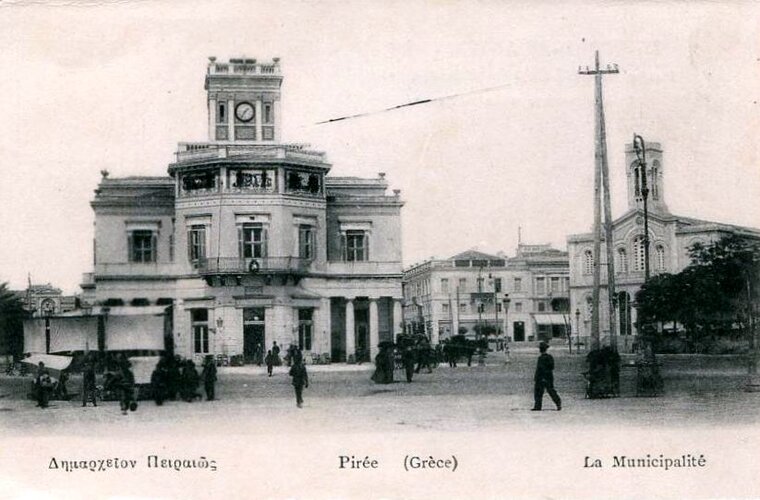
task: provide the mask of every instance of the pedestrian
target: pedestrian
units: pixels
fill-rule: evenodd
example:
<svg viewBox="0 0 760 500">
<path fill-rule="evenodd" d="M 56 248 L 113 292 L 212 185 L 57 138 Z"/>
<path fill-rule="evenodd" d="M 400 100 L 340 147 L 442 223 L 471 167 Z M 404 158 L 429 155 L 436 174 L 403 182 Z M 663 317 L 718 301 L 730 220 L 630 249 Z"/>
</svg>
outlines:
<svg viewBox="0 0 760 500">
<path fill-rule="evenodd" d="M 167 392 L 168 370 L 167 370 L 165 358 L 162 358 L 157 364 L 151 375 L 151 388 L 156 405 L 162 405 L 167 396 Z"/>
<path fill-rule="evenodd" d="M 37 370 L 33 384 L 33 391 L 38 407 L 42 407 L 42 391 L 41 380 L 43 375 L 47 372 L 44 362 L 39 362 Z"/>
<path fill-rule="evenodd" d="M 280 347 L 278 346 L 276 341 L 273 341 L 273 345 L 271 350 L 273 357 L 273 362 L 274 366 L 281 366 L 281 360 L 279 355 L 280 353 Z"/>
<path fill-rule="evenodd" d="M 199 397 L 197 390 L 199 383 L 199 376 L 194 363 L 191 359 L 185 361 L 182 372 L 182 393 L 183 399 L 187 402 L 193 402 L 194 398 Z"/>
<path fill-rule="evenodd" d="M 176 400 L 177 395 L 181 387 L 181 368 L 183 364 L 181 357 L 178 355 L 173 356 L 167 356 L 166 360 L 167 362 L 167 372 L 166 374 L 167 378 L 166 382 L 167 392 L 167 398 L 171 400 Z"/>
<path fill-rule="evenodd" d="M 268 350 L 267 354 L 265 358 L 265 364 L 266 362 L 268 376 L 271 377 L 273 372 L 274 360 L 274 355 L 272 354 L 272 350 Z"/>
<path fill-rule="evenodd" d="M 43 367 L 38 376 L 38 402 L 38 406 L 44 409 L 48 407 L 50 396 L 54 386 L 54 383 L 43 363 L 40 363 Z"/>
<path fill-rule="evenodd" d="M 556 406 L 558 411 L 562 409 L 561 403 L 561 399 L 554 388 L 553 369 L 554 371 L 554 360 L 552 356 L 546 352 L 549 348 L 549 344 L 542 340 L 539 345 L 540 355 L 537 362 L 534 380 L 534 406 L 531 411 L 541 411 L 544 391 L 546 390 Z"/>
<path fill-rule="evenodd" d="M 134 375 L 131 369 L 131 364 L 125 357 L 121 362 L 119 377 L 120 397 L 120 407 L 123 415 L 127 415 L 127 410 L 135 411 L 137 408 L 137 404 L 134 398 L 134 386 L 135 382 Z"/>
<path fill-rule="evenodd" d="M 402 362 L 405 370 L 406 378 L 407 382 L 411 384 L 414 372 L 415 356 L 414 350 L 411 346 L 407 346 L 402 353 Z"/>
<path fill-rule="evenodd" d="M 93 406 L 97 407 L 96 386 L 96 376 L 94 364 L 90 359 L 85 364 L 83 371 L 82 398 L 82 407 L 86 406 L 88 401 L 92 400 Z"/>
<path fill-rule="evenodd" d="M 297 407 L 301 408 L 303 403 L 303 399 L 302 395 L 304 387 L 308 388 L 309 383 L 307 371 L 302 359 L 302 356 L 295 356 L 293 362 L 291 369 L 289 370 L 289 374 L 292 378 L 292 384 L 294 387 L 296 398 Z"/>
<path fill-rule="evenodd" d="M 262 366 L 263 358 L 263 348 L 261 343 L 257 343 L 255 348 L 254 355 L 254 360 L 257 365 L 258 366 Z"/>
<path fill-rule="evenodd" d="M 215 400 L 215 383 L 217 379 L 217 370 L 212 355 L 206 355 L 204 362 L 201 377 L 203 379 L 205 394 L 206 392 L 207 401 Z"/>
</svg>

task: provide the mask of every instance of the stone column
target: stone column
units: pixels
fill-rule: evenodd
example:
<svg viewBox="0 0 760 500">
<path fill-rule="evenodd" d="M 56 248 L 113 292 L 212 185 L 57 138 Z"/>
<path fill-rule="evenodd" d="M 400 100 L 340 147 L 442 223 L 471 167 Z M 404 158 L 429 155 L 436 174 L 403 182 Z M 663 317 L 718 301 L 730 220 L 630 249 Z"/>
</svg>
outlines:
<svg viewBox="0 0 760 500">
<path fill-rule="evenodd" d="M 228 119 L 228 141 L 235 141 L 235 108 L 234 110 L 235 102 L 233 99 L 228 99 L 228 114 L 227 112 Z"/>
<path fill-rule="evenodd" d="M 392 326 L 391 330 L 394 342 L 398 333 L 403 333 L 404 329 L 403 326 L 404 320 L 403 316 L 401 299 L 393 299 L 393 303 Z"/>
<path fill-rule="evenodd" d="M 326 353 L 331 353 L 331 334 L 332 330 L 331 325 L 331 302 L 329 297 L 320 299 L 320 306 L 317 313 L 320 321 L 315 322 L 315 329 L 318 328 L 318 330 L 314 332 L 314 337 L 320 339 L 316 344 L 317 346 L 316 351 L 321 354 Z"/>
<path fill-rule="evenodd" d="M 208 138 L 210 142 L 216 141 L 216 122 L 217 102 L 215 98 L 213 99 L 209 99 L 208 104 L 208 115 L 209 119 L 208 128 Z"/>
<path fill-rule="evenodd" d="M 346 335 L 345 341 L 346 349 L 346 363 L 349 359 L 349 355 L 355 357 L 355 333 L 354 310 L 354 306 L 353 299 L 346 299 L 345 335 Z"/>
<path fill-rule="evenodd" d="M 255 133 L 256 135 L 255 140 L 259 141 L 263 140 L 263 131 L 262 127 L 263 117 L 262 115 L 263 111 L 262 101 L 258 98 L 255 102 Z"/>
<path fill-rule="evenodd" d="M 376 298 L 369 298 L 369 338 L 370 360 L 374 360 L 375 356 L 379 351 L 378 347 L 379 339 L 379 325 L 378 306 Z"/>
</svg>

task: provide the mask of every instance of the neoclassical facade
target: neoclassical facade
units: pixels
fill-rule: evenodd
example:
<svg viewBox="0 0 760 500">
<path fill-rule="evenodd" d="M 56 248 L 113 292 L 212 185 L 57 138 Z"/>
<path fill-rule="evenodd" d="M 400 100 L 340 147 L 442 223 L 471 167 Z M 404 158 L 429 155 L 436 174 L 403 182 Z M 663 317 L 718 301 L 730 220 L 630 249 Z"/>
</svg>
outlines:
<svg viewBox="0 0 760 500">
<path fill-rule="evenodd" d="M 569 276 L 568 253 L 543 245 L 519 244 L 515 257 L 509 258 L 501 254 L 495 255 L 469 250 L 446 259 L 432 259 L 410 267 L 404 271 L 404 294 L 405 298 L 404 319 L 408 331 L 415 325 L 424 324 L 426 333 L 434 344 L 460 332 L 473 337 L 479 328 L 490 327 L 501 336 L 518 343 L 565 338 L 571 326 L 568 311 Z"/>
<path fill-rule="evenodd" d="M 91 204 L 95 214 L 94 271 L 84 276 L 84 297 L 92 304 L 119 307 L 171 306 L 172 348 L 180 355 L 199 358 L 208 354 L 241 355 L 250 361 L 260 345 L 266 351 L 275 342 L 284 349 L 295 343 L 307 354 L 340 362 L 373 355 L 379 341 L 392 339 L 402 325 L 401 202 L 398 189 L 389 195 L 384 173 L 374 178 L 328 177 L 330 166 L 324 153 L 304 145 L 280 142 L 280 88 L 283 80 L 278 59 L 264 63 L 251 59 L 235 59 L 222 63 L 210 57 L 205 80 L 208 106 L 208 142 L 180 143 L 167 177 L 109 178 L 105 172 Z"/>
<path fill-rule="evenodd" d="M 648 197 L 649 263 L 651 276 L 661 273 L 678 273 L 690 264 L 688 249 L 695 243 L 709 244 L 729 234 L 760 240 L 760 230 L 676 215 L 672 214 L 667 207 L 663 179 L 663 150 L 659 143 L 651 142 L 646 145 Z M 632 145 L 626 146 L 627 191 L 628 210 L 613 222 L 613 248 L 617 302 L 616 315 L 616 329 L 619 349 L 631 348 L 636 333 L 636 313 L 633 300 L 645 277 L 644 226 L 641 167 Z M 591 327 L 594 261 L 597 257 L 593 251 L 593 233 L 568 235 L 568 250 L 570 262 L 570 297 L 574 320 L 581 337 L 590 338 Z M 610 332 L 606 265 L 602 265 L 600 295 L 600 335 L 604 344 Z M 602 235 L 601 262 L 606 262 L 606 243 Z"/>
</svg>

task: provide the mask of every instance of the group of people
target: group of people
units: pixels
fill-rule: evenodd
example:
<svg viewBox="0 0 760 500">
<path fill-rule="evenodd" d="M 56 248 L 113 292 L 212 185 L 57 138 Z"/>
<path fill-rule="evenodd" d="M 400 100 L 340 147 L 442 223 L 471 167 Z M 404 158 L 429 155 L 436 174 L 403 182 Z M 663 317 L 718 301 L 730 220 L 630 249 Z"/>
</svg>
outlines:
<svg viewBox="0 0 760 500">
<path fill-rule="evenodd" d="M 205 356 L 200 375 L 192 359 L 182 359 L 179 355 L 173 356 L 164 356 L 160 359 L 151 375 L 151 386 L 154 400 L 157 405 L 162 405 L 165 400 L 174 400 L 179 396 L 183 401 L 190 402 L 201 398 L 198 389 L 200 382 L 203 382 L 206 399 L 210 401 L 215 399 L 215 386 L 217 379 L 217 367 L 212 355 Z"/>
</svg>

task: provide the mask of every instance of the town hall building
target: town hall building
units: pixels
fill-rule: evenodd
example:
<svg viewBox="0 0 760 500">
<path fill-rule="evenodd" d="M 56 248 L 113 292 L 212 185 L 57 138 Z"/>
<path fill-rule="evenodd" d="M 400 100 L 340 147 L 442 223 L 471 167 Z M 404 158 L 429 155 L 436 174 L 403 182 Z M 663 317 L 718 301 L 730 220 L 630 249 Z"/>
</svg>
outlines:
<svg viewBox="0 0 760 500">
<path fill-rule="evenodd" d="M 206 355 L 241 356 L 248 363 L 262 348 L 264 353 L 276 342 L 284 352 L 289 345 L 298 345 L 308 360 L 352 361 L 371 358 L 382 340 L 392 340 L 402 326 L 401 201 L 398 189 L 389 194 L 384 173 L 374 178 L 330 177 L 326 154 L 303 144 L 282 143 L 280 98 L 283 78 L 279 60 L 232 59 L 224 63 L 210 57 L 205 78 L 208 107 L 208 141 L 179 143 L 174 162 L 168 166 L 168 176 L 111 178 L 105 171 L 91 203 L 95 215 L 94 270 L 84 277 L 84 300 L 110 314 L 129 309 L 131 313 L 169 307 L 170 346 L 176 354 L 199 359 Z"/>
</svg>

